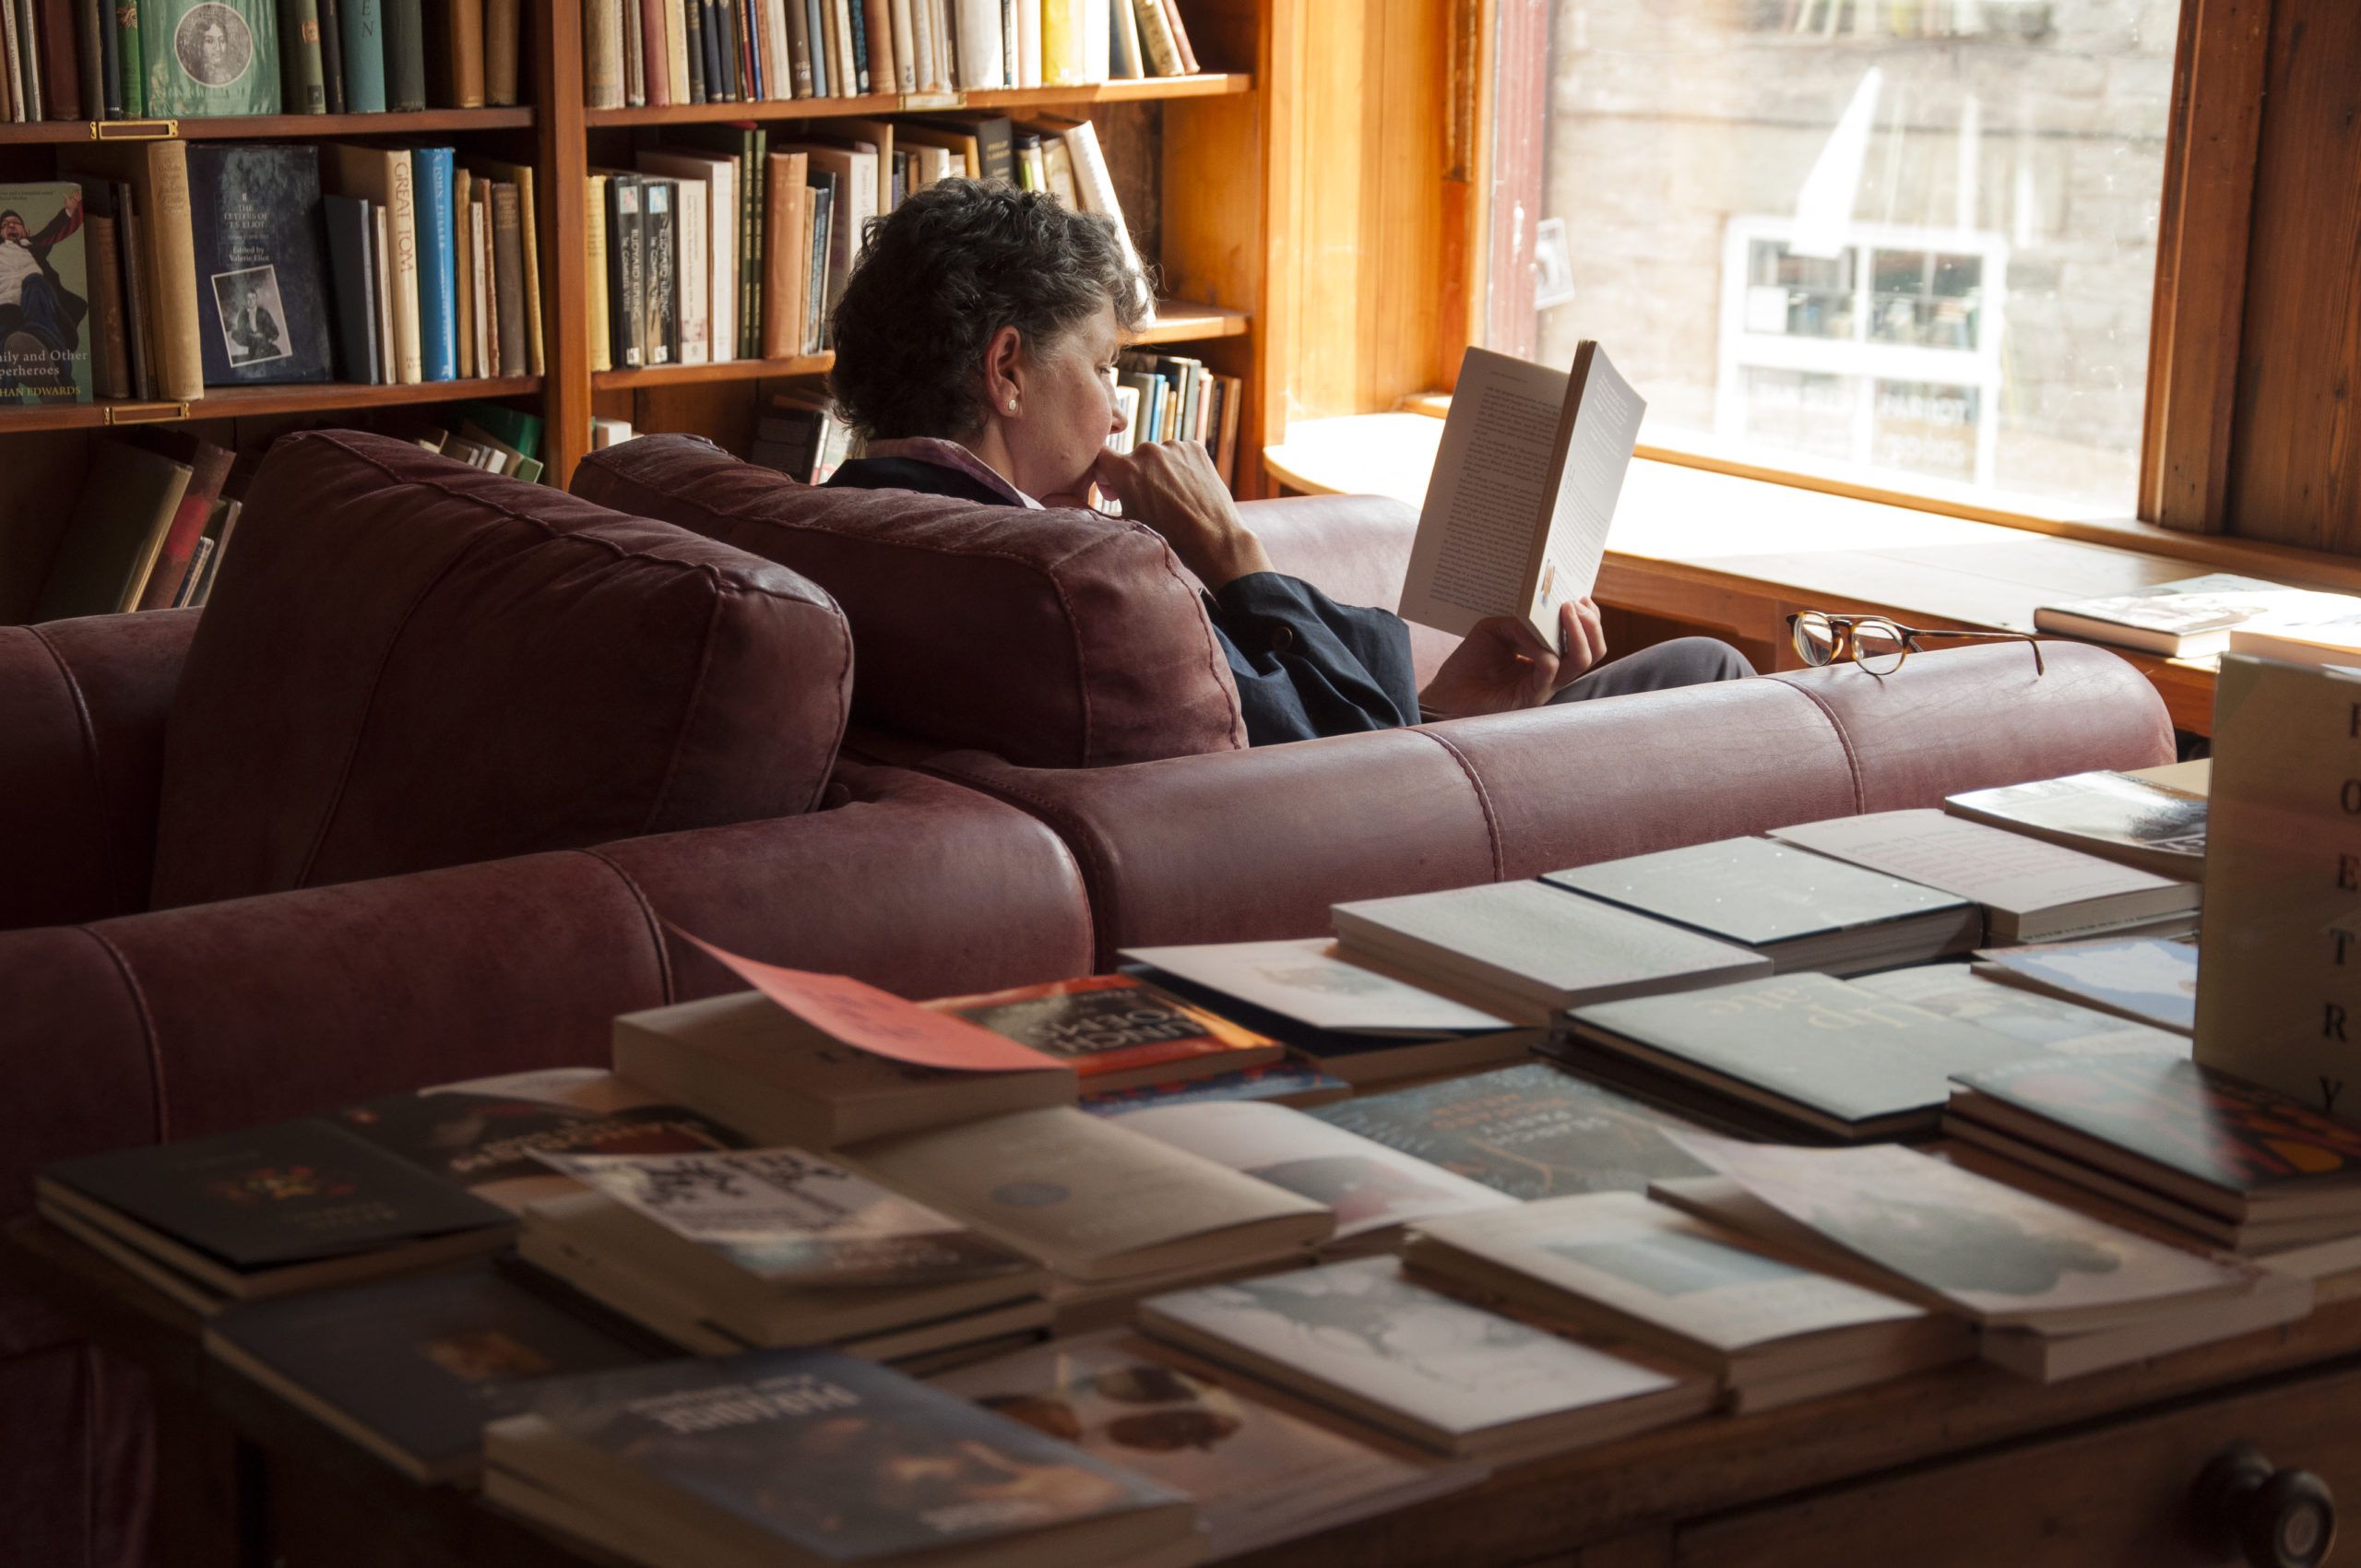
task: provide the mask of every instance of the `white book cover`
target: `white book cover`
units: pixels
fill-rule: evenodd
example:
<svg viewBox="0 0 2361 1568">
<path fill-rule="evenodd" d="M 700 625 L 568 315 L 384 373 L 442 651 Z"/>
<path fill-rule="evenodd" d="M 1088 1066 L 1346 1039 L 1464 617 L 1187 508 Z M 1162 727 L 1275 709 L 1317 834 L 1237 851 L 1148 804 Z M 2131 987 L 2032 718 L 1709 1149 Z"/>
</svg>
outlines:
<svg viewBox="0 0 2361 1568">
<path fill-rule="evenodd" d="M 1004 48 L 1001 0 L 952 0 L 955 15 L 955 47 L 958 90 L 995 89 L 1009 86 L 1004 74 Z"/>
<path fill-rule="evenodd" d="M 1144 324 L 1155 321 L 1155 303 L 1121 209 L 1095 127 L 1089 121 L 1057 123 L 1070 157 L 1074 181 L 1084 209 L 1110 218 L 1115 226 L 1125 265 L 1133 276 L 1145 312 Z"/>
<path fill-rule="evenodd" d="M 1433 1432 L 1462 1440 L 1492 1429 L 1669 1390 L 1680 1380 L 1650 1367 L 1458 1301 L 1403 1278 L 1397 1259 L 1375 1258 L 1309 1270 L 1288 1272 L 1152 1298 L 1141 1306 L 1141 1326 L 1161 1336 L 1176 1327 L 1212 1355 L 1234 1350 L 1264 1368 L 1282 1367 L 1322 1396 L 1342 1396 L 1379 1415 L 1408 1419 L 1388 1423 L 1423 1438 Z"/>
<path fill-rule="evenodd" d="M 694 179 L 680 181 L 676 201 L 678 310 L 682 340 L 681 363 L 689 364 L 707 363 L 710 347 L 710 323 L 708 299 L 711 281 L 709 248 L 709 186 Z"/>
<path fill-rule="evenodd" d="M 1312 1028 L 1382 1038 L 1436 1038 L 1497 1031 L 1515 1027 L 1510 1020 L 1419 988 L 1377 969 L 1351 962 L 1329 937 L 1127 948 L 1121 956 Z"/>
<path fill-rule="evenodd" d="M 1595 342 L 1584 339 L 1565 374 L 1472 346 L 1465 353 L 1422 511 L 1400 604 L 1403 618 L 1462 636 L 1488 616 L 1519 616 L 1548 646 L 1558 646 L 1560 608 L 1591 593 L 1602 561 L 1611 519 L 1646 407 Z"/>
<path fill-rule="evenodd" d="M 2018 834 L 1954 817 L 1936 809 L 1920 808 L 1838 818 L 1773 829 L 1772 837 L 1969 898 L 1989 909 L 2022 916 L 2047 909 L 2142 894 L 2157 894 L 2177 908 L 2197 909 L 2199 890 L 2194 886 Z M 2172 898 L 2175 888 L 2186 897 Z"/>
<path fill-rule="evenodd" d="M 1848 983 L 1952 1020 L 1975 1026 L 2057 1056 L 2094 1056 L 2122 1054 L 2186 1054 L 2189 1049 L 2187 1038 L 2161 1028 L 2123 1019 L 2058 998 L 1986 979 L 1962 962 L 1895 969 L 1850 979 Z"/>
<path fill-rule="evenodd" d="M 1017 79 L 1013 85 L 1022 88 L 1038 88 L 1044 85 L 1043 35 L 1044 30 L 1044 4 L 1058 4 L 1061 0 L 1012 0 L 1016 25 L 1017 43 L 1015 53 L 1017 64 Z"/>
<path fill-rule="evenodd" d="M 1021 1271 L 1030 1266 L 1023 1257 L 991 1242 L 944 1215 L 888 1191 L 842 1167 L 791 1148 L 639 1155 L 542 1154 L 546 1165 L 768 1283 L 787 1288 L 932 1283 Z"/>
<path fill-rule="evenodd" d="M 1151 1107 L 1112 1118 L 1119 1125 L 1326 1206 L 1335 1212 L 1335 1240 L 1444 1217 L 1517 1206 L 1514 1200 L 1493 1189 L 1290 1108 L 1255 1101 L 1210 1101 Z"/>
<path fill-rule="evenodd" d="M 1437 1220 L 1421 1226 L 1420 1260 L 1430 1243 L 1469 1255 L 1726 1355 L 1787 1339 L 1869 1324 L 1924 1321 L 1928 1309 L 1782 1259 L 1737 1234 L 1634 1193 L 1610 1193 L 1546 1199 L 1501 1212 Z"/>
</svg>

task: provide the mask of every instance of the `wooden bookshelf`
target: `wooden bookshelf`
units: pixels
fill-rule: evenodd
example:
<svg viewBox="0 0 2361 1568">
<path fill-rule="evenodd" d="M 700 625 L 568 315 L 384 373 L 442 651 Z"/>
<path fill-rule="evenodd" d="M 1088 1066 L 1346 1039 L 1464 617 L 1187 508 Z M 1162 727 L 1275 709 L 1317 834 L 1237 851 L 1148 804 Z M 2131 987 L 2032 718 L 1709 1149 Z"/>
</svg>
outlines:
<svg viewBox="0 0 2361 1568">
<path fill-rule="evenodd" d="M 528 127 L 533 123 L 533 110 L 521 107 L 457 109 L 362 114 L 291 114 L 112 122 L 60 121 L 0 125 L 0 145 L 79 144 L 93 141 L 265 139 L 316 140 L 351 137 L 443 135 Z"/>
<path fill-rule="evenodd" d="M 1150 101 L 1251 93 L 1253 80 L 1247 73 L 1215 73 L 1184 77 L 1143 78 L 1076 86 L 976 90 L 926 94 L 877 93 L 857 96 L 586 110 L 586 123 L 591 126 L 786 121 L 900 113 L 923 113 L 967 109 L 1004 110 L 1055 105 Z"/>
<path fill-rule="evenodd" d="M 535 374 L 394 385 L 337 383 L 209 387 L 204 398 L 187 401 L 98 400 L 90 403 L 11 406 L 0 410 L 0 433 L 119 427 L 182 422 L 340 411 L 533 395 L 541 392 L 543 378 Z"/>
</svg>

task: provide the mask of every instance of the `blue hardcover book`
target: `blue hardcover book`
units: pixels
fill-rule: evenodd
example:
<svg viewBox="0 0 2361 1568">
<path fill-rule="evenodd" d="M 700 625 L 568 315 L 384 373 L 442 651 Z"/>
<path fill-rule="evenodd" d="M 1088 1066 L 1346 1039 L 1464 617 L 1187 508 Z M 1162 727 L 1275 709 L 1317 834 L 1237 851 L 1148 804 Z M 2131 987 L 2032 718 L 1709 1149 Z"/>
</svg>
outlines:
<svg viewBox="0 0 2361 1568">
<path fill-rule="evenodd" d="M 454 380 L 457 376 L 456 246 L 454 204 L 455 150 L 449 148 L 420 148 L 412 151 L 418 246 L 419 321 L 423 379 L 430 382 Z"/>
<path fill-rule="evenodd" d="M 803 0 L 808 16 L 811 64 L 814 96 L 824 98 L 841 95 L 834 87 L 831 77 L 832 62 L 823 42 L 825 37 L 822 9 L 825 0 Z"/>
<path fill-rule="evenodd" d="M 386 112 L 387 107 L 383 6 L 381 0 L 346 0 L 339 6 L 346 112 L 355 113 Z"/>
</svg>

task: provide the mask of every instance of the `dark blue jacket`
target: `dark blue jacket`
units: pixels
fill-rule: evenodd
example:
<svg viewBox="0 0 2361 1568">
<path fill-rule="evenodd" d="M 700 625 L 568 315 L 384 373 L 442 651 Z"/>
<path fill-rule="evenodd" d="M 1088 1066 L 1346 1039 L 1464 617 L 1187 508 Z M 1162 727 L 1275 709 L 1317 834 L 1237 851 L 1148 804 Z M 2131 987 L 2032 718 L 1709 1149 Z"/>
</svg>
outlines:
<svg viewBox="0 0 2361 1568">
<path fill-rule="evenodd" d="M 1208 618 L 1228 660 L 1239 695 L 1250 744 L 1261 745 L 1417 723 L 1418 697 L 1407 627 L 1396 615 L 1382 610 L 1338 605 L 1313 586 L 1278 572 L 1244 576 L 1204 596 Z M 828 481 L 833 487 L 899 489 L 1008 505 L 980 481 L 949 468 L 908 457 L 848 459 Z"/>
</svg>

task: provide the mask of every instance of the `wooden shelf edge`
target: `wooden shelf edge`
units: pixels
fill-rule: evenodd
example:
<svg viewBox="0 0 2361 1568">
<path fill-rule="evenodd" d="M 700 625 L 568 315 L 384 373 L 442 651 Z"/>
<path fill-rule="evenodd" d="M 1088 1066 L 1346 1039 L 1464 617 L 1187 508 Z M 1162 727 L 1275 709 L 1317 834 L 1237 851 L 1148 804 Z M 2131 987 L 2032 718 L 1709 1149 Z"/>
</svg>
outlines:
<svg viewBox="0 0 2361 1568">
<path fill-rule="evenodd" d="M 1158 302 L 1157 321 L 1141 328 L 1130 340 L 1134 346 L 1189 342 L 1245 335 L 1252 329 L 1251 314 L 1225 307 L 1184 302 Z"/>
<path fill-rule="evenodd" d="M 529 127 L 534 122 L 534 110 L 524 106 L 479 109 L 451 109 L 355 114 L 293 114 L 180 118 L 174 137 L 161 139 L 203 140 L 405 135 Z M 102 139 L 93 135 L 93 121 L 80 120 L 0 125 L 0 144 L 75 145 Z"/>
<path fill-rule="evenodd" d="M 205 398 L 188 402 L 110 400 L 78 404 L 0 404 L 0 435 L 36 432 L 256 416 L 413 405 L 536 394 L 543 388 L 543 376 L 528 375 L 389 386 L 336 383 L 211 388 Z"/>
<path fill-rule="evenodd" d="M 969 108 L 1018 108 L 1075 103 L 1156 101 L 1243 94 L 1254 89 L 1251 74 L 1224 73 L 1174 77 L 1148 77 L 1075 86 L 992 89 L 931 94 L 871 94 L 847 98 L 774 99 L 744 102 L 586 109 L 584 117 L 590 127 L 812 119 L 910 113 L 917 113 Z"/>
</svg>

